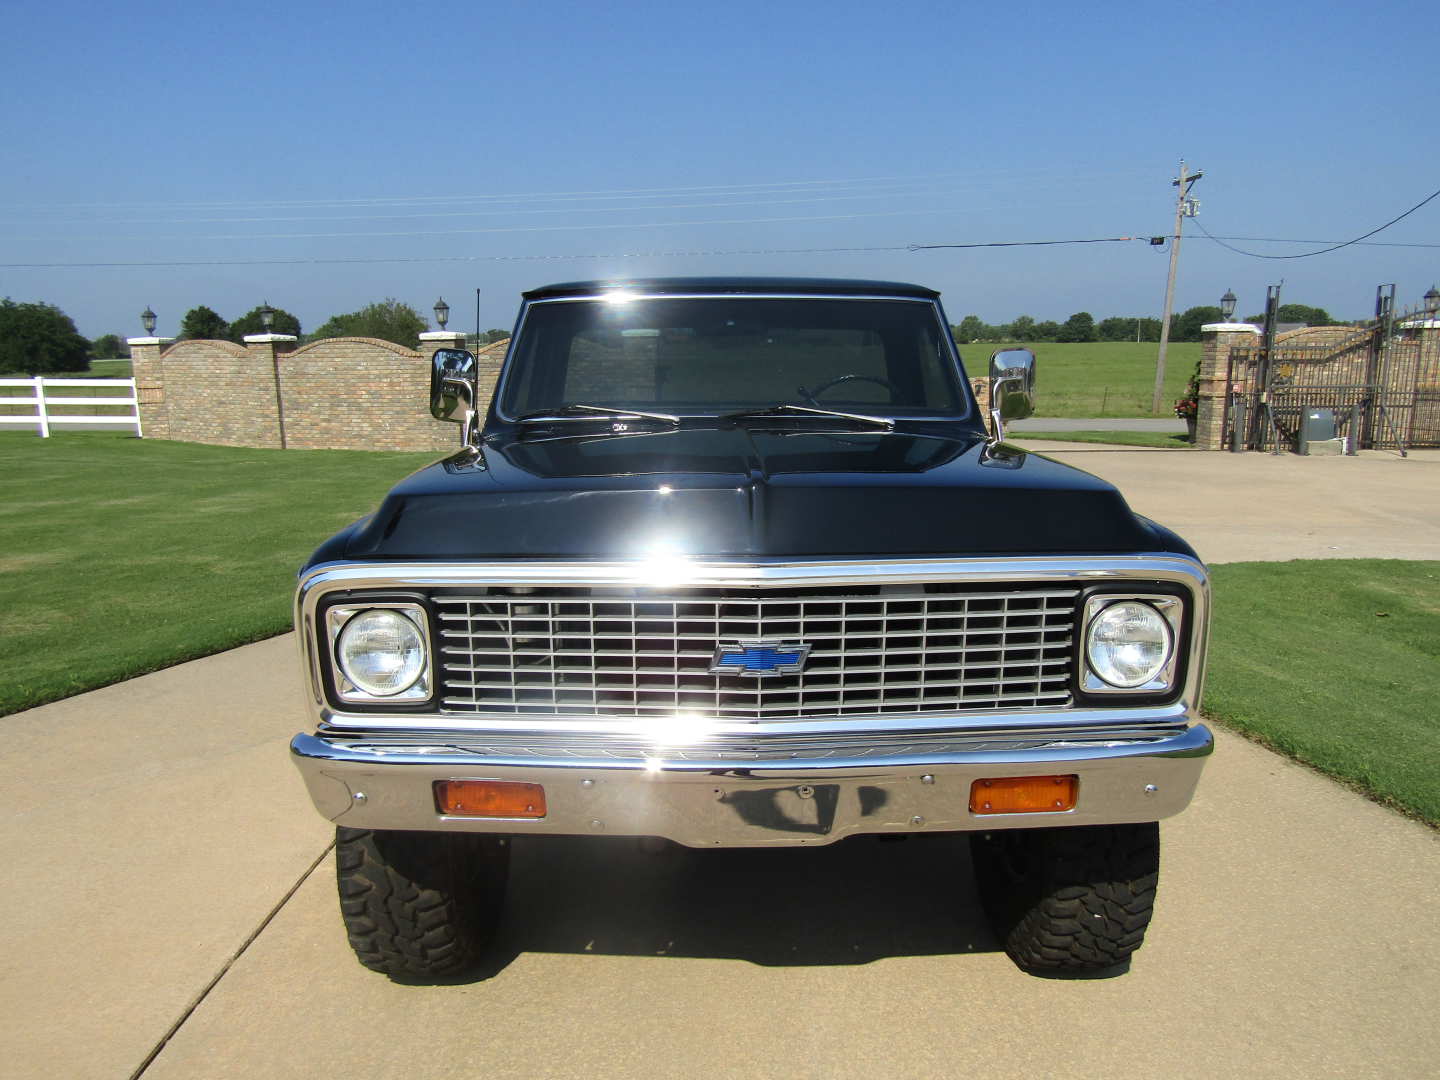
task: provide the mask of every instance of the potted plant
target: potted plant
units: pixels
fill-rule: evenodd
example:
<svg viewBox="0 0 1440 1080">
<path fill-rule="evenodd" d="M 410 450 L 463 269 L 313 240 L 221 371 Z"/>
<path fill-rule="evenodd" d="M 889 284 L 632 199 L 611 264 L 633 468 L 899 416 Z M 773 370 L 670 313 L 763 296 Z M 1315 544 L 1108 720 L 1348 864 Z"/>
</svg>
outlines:
<svg viewBox="0 0 1440 1080">
<path fill-rule="evenodd" d="M 1199 377 L 1200 364 L 1197 363 L 1182 397 L 1175 402 L 1174 409 L 1175 415 L 1186 422 L 1188 439 L 1193 445 L 1196 434 L 1196 420 L 1198 411 Z"/>
</svg>

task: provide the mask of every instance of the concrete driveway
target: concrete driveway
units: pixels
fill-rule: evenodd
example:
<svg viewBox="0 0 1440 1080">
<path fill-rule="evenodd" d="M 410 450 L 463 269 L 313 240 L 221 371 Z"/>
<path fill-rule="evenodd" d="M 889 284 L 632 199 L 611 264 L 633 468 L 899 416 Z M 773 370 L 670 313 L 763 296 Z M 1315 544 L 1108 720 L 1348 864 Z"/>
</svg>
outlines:
<svg viewBox="0 0 1440 1080">
<path fill-rule="evenodd" d="M 1431 1076 L 1440 1052 L 1434 1009 L 1440 997 L 1440 837 L 1224 732 L 1192 808 L 1165 825 L 1160 901 L 1148 940 L 1125 975 L 1100 979 L 1042 979 L 1018 973 L 982 924 L 963 841 L 940 836 L 782 852 L 646 852 L 636 843 L 518 845 L 500 957 L 491 976 L 449 986 L 403 987 L 362 969 L 348 952 L 336 911 L 328 825 L 312 811 L 284 750 L 290 735 L 304 726 L 293 641 L 288 635 L 1 720 L 9 750 L 0 759 L 3 927 L 0 931 L 0 1059 L 5 1077 L 487 1076 L 955 1076 L 981 1073 L 1062 1076 Z M 1440 559 L 1440 456 L 1309 459 L 1171 452 L 1066 450 L 1057 455 L 1119 482 L 1136 508 L 1180 529 L 1211 559 L 1378 555 Z"/>
</svg>

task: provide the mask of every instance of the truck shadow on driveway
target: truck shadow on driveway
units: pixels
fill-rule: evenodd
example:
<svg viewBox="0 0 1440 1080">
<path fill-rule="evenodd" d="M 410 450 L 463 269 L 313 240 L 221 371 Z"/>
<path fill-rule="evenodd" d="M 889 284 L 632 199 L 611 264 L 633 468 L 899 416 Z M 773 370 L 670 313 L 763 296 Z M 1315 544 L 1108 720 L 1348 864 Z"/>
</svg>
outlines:
<svg viewBox="0 0 1440 1080">
<path fill-rule="evenodd" d="M 494 976 L 522 952 L 740 959 L 765 966 L 862 965 L 882 958 L 998 951 L 1000 946 L 986 923 L 976 895 L 967 842 L 964 836 L 934 835 L 890 841 L 864 836 L 817 848 L 695 850 L 664 842 L 627 839 L 515 839 L 508 895 L 491 962 L 478 977 Z"/>
</svg>

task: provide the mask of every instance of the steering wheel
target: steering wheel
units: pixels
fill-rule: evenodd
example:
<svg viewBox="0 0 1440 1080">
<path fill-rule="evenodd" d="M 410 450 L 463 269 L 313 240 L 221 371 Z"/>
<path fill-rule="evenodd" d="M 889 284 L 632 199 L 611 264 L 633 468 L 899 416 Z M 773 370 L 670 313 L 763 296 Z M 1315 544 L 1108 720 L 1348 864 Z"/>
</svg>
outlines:
<svg viewBox="0 0 1440 1080">
<path fill-rule="evenodd" d="M 896 394 L 897 389 L 893 383 L 883 377 L 877 376 L 851 373 L 838 376 L 820 385 L 812 391 L 808 390 L 803 386 L 797 387 L 798 393 L 813 405 L 818 407 L 819 403 L 816 399 L 822 394 L 835 387 L 850 382 L 869 382 L 885 388 L 890 394 L 893 401 Z"/>
</svg>

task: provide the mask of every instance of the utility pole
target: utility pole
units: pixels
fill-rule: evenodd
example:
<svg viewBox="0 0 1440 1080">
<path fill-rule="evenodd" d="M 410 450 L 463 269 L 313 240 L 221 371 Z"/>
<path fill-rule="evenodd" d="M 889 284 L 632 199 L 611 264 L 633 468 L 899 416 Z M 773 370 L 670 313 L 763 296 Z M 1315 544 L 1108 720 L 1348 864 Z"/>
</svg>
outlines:
<svg viewBox="0 0 1440 1080">
<path fill-rule="evenodd" d="M 1171 184 L 1177 187 L 1176 210 L 1171 245 L 1167 283 L 1156 366 L 1156 373 L 1152 404 L 1152 414 L 1159 414 L 1162 396 L 1177 267 L 1184 217 L 1194 217 L 1198 211 L 1198 204 L 1188 196 L 1190 188 L 1204 174 L 1196 173 L 1187 176 L 1185 163 L 1182 158 L 1179 165 L 1179 175 Z"/>
</svg>

